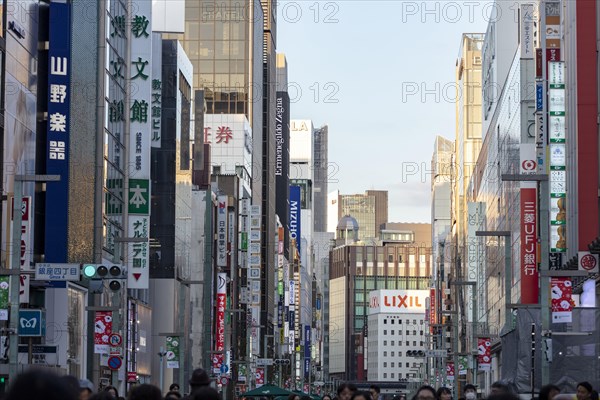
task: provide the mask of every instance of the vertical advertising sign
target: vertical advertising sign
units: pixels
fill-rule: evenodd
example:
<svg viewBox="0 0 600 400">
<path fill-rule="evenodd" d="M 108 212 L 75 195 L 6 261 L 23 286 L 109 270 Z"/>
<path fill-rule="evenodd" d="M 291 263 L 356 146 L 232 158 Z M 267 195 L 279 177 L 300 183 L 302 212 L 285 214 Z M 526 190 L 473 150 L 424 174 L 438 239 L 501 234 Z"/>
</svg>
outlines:
<svg viewBox="0 0 600 400">
<path fill-rule="evenodd" d="M 476 235 L 476 231 L 480 228 L 484 217 L 481 202 L 468 202 L 468 206 L 467 253 L 467 282 L 477 282 L 479 273 L 479 265 L 483 265 L 484 260 L 480 259 L 481 252 L 479 248 L 479 239 Z M 474 286 L 467 286 L 466 291 L 467 316 L 468 322 L 473 322 L 473 306 Z"/>
<path fill-rule="evenodd" d="M 524 304 L 537 304 L 539 291 L 538 282 L 537 259 L 537 217 L 538 213 L 537 206 L 537 188 L 520 188 L 521 233 L 520 253 L 521 275 L 521 302 Z"/>
<path fill-rule="evenodd" d="M 32 267 L 32 256 L 33 252 L 32 241 L 31 216 L 30 218 L 31 212 L 32 198 L 29 196 L 23 197 L 23 201 L 21 206 L 22 220 L 20 244 L 20 266 L 23 271 L 35 271 Z M 11 223 L 10 232 L 12 232 L 12 221 L 14 221 L 14 216 L 12 210 L 14 210 L 14 196 L 11 202 L 10 214 L 11 212 Z M 11 259 L 13 246 L 9 246 L 8 250 L 10 255 L 9 259 Z"/>
<path fill-rule="evenodd" d="M 455 378 L 455 367 L 454 362 L 447 362 L 446 367 L 446 371 L 447 379 L 453 381 Z"/>
<path fill-rule="evenodd" d="M 227 300 L 226 286 L 227 276 L 225 273 L 219 273 L 217 277 L 217 291 L 216 316 L 215 353 L 213 357 L 213 371 L 216 373 L 220 373 L 220 369 L 224 361 L 224 353 L 218 353 L 220 352 L 224 352 L 225 348 L 225 312 Z"/>
<path fill-rule="evenodd" d="M 180 346 L 179 347 L 180 342 L 180 338 L 177 336 L 166 336 L 166 350 L 167 368 L 179 368 Z"/>
<path fill-rule="evenodd" d="M 256 386 L 257 388 L 263 386 L 264 384 L 264 368 L 256 368 L 255 381 L 256 379 Z"/>
<path fill-rule="evenodd" d="M 436 298 L 436 289 L 431 287 L 430 292 L 430 311 L 429 315 L 430 333 L 433 334 L 435 329 L 434 330 L 434 325 L 437 324 L 437 318 L 436 309 L 437 305 Z"/>
<path fill-rule="evenodd" d="M 296 246 L 298 250 L 298 253 L 300 253 L 301 241 L 301 188 L 298 186 L 290 186 L 289 191 L 289 197 L 290 201 L 289 210 L 289 226 L 290 238 L 296 241 Z"/>
<path fill-rule="evenodd" d="M 7 321 L 9 316 L 9 282 L 10 276 L 0 276 L 0 321 Z"/>
<path fill-rule="evenodd" d="M 227 267 L 227 219 L 228 197 L 225 195 L 221 195 L 216 199 L 218 200 L 217 221 L 217 267 Z"/>
<path fill-rule="evenodd" d="M 161 36 L 157 33 L 153 33 L 157 36 L 156 40 L 153 36 L 152 55 L 155 61 L 152 64 L 152 100 L 151 104 L 152 126 L 151 147 L 157 148 L 161 148 L 162 104 L 162 40 L 160 40 Z"/>
<path fill-rule="evenodd" d="M 478 367 L 479 371 L 487 371 L 491 370 L 491 343 L 490 338 L 478 338 Z"/>
<path fill-rule="evenodd" d="M 304 328 L 304 375 L 305 379 L 309 379 L 310 373 L 310 369 L 311 347 L 311 328 L 309 325 L 305 325 Z"/>
<path fill-rule="evenodd" d="M 575 305 L 572 296 L 572 282 L 570 278 L 560 277 L 551 277 L 551 297 L 552 319 L 552 323 L 572 323 L 572 309 Z"/>
<path fill-rule="evenodd" d="M 554 253 L 566 253 L 566 174 L 566 154 L 565 113 L 566 109 L 565 100 L 565 67 L 564 62 L 548 62 L 548 101 L 549 107 L 548 117 L 550 127 L 549 131 L 550 153 L 550 183 L 550 251 Z"/>
<path fill-rule="evenodd" d="M 130 12 L 131 18 L 128 28 L 128 34 L 131 45 L 131 59 L 127 61 L 128 83 L 132 89 L 128 100 L 130 131 L 128 150 L 130 163 L 128 167 L 129 183 L 127 199 L 128 203 L 128 236 L 149 239 L 151 185 L 150 184 L 150 156 L 152 129 L 152 94 L 153 90 L 152 35 L 151 21 L 152 17 L 152 3 L 144 0 L 133 0 Z M 128 267 L 128 289 L 149 289 L 149 243 L 147 239 L 143 242 L 130 244 L 132 249 Z"/>
<path fill-rule="evenodd" d="M 60 181 L 46 183 L 45 241 L 45 262 L 67 262 L 68 236 L 67 228 L 68 224 L 69 161 L 70 123 L 70 83 L 71 65 L 70 61 L 71 41 L 71 5 L 67 3 L 58 3 L 54 1 L 50 3 L 49 18 L 48 81 L 48 115 L 46 153 L 46 174 L 60 175 Z"/>
<path fill-rule="evenodd" d="M 112 333 L 112 312 L 105 312 L 97 311 L 95 315 L 94 332 L 94 354 L 109 354 L 110 346 L 109 338 Z"/>
<path fill-rule="evenodd" d="M 521 55 L 521 59 L 534 59 L 534 4 L 521 4 L 521 26 L 520 33 Z"/>
</svg>

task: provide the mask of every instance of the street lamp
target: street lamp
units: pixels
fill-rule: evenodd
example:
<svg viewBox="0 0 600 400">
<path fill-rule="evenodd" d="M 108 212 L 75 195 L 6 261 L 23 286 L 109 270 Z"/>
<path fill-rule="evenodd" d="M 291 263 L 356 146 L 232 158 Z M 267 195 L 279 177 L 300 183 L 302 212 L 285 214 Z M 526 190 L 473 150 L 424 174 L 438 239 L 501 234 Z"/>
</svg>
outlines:
<svg viewBox="0 0 600 400">
<path fill-rule="evenodd" d="M 20 262 L 21 248 L 22 213 L 23 191 L 23 182 L 56 182 L 60 181 L 60 175 L 14 175 L 13 213 L 12 242 L 11 270 L 2 273 L 10 275 L 10 317 L 9 332 L 10 336 L 9 345 L 9 380 L 12 384 L 16 378 L 18 373 L 18 337 L 20 285 L 20 273 L 21 266 Z"/>
</svg>

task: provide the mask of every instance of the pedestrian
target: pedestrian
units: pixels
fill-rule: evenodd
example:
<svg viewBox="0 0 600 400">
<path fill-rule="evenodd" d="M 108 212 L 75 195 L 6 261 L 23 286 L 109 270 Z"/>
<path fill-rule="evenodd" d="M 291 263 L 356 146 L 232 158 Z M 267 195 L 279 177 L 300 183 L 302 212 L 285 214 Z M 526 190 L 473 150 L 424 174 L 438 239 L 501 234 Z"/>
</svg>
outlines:
<svg viewBox="0 0 600 400">
<path fill-rule="evenodd" d="M 289 395 L 287 400 L 300 400 L 300 396 L 294 393 L 293 393 Z"/>
<path fill-rule="evenodd" d="M 342 383 L 337 389 L 337 394 L 338 400 L 350 400 L 353 394 L 357 391 L 357 387 L 354 384 L 350 383 Z"/>
<path fill-rule="evenodd" d="M 555 385 L 551 384 L 543 386 L 540 390 L 539 395 L 539 400 L 553 400 L 555 396 L 559 394 L 560 392 L 560 388 Z"/>
<path fill-rule="evenodd" d="M 63 380 L 53 373 L 40 370 L 32 370 L 18 375 L 15 380 L 11 384 L 4 400 L 44 399 L 45 400 L 78 400 L 72 388 Z"/>
<path fill-rule="evenodd" d="M 475 385 L 471 384 L 466 384 L 464 390 L 464 396 L 466 400 L 475 400 L 477 397 L 477 389 Z"/>
<path fill-rule="evenodd" d="M 80 391 L 79 394 L 79 400 L 88 400 L 94 392 L 95 391 L 94 384 L 88 379 L 80 379 L 79 382 Z"/>
<path fill-rule="evenodd" d="M 358 390 L 354 392 L 351 398 L 351 400 L 372 400 L 372 396 L 370 392 L 364 391 L 358 391 Z"/>
<path fill-rule="evenodd" d="M 177 400 L 182 398 L 181 392 L 172 390 L 165 395 L 165 400 Z"/>
<path fill-rule="evenodd" d="M 436 392 L 434 388 L 432 386 L 428 385 L 422 385 L 417 391 L 414 397 L 413 396 L 413 400 L 436 400 Z"/>
<path fill-rule="evenodd" d="M 172 383 L 169 388 L 169 392 L 178 392 L 180 391 L 180 387 L 179 384 L 175 383 Z"/>
<path fill-rule="evenodd" d="M 490 395 L 506 393 L 512 393 L 512 392 L 509 386 L 505 383 L 501 381 L 497 381 L 493 383 L 492 382 L 491 388 Z"/>
<path fill-rule="evenodd" d="M 118 390 L 113 386 L 106 386 L 103 391 L 108 393 L 113 397 L 111 398 L 118 399 L 119 397 Z"/>
<path fill-rule="evenodd" d="M 589 382 L 585 381 L 577 384 L 577 390 L 576 394 L 577 400 L 597 400 L 598 396 L 598 395 L 594 390 L 592 386 Z"/>
<path fill-rule="evenodd" d="M 220 394 L 214 389 L 208 385 L 204 385 L 196 388 L 190 396 L 190 400 L 221 400 Z"/>
<path fill-rule="evenodd" d="M 194 393 L 194 391 L 200 388 L 210 385 L 211 381 L 206 371 L 202 368 L 198 368 L 193 371 L 189 383 L 191 388 L 190 395 Z"/>
<path fill-rule="evenodd" d="M 436 395 L 436 399 L 439 400 L 452 400 L 452 394 L 449 388 L 445 387 L 441 387 L 437 390 Z"/>
<path fill-rule="evenodd" d="M 325 396 L 324 394 L 321 400 L 333 400 L 331 396 L 329 394 L 325 394 Z"/>
<path fill-rule="evenodd" d="M 371 385 L 369 390 L 373 400 L 379 400 L 379 395 L 381 391 L 380 387 L 376 385 Z"/>
<path fill-rule="evenodd" d="M 128 396 L 128 400 L 163 400 L 162 397 L 161 390 L 157 387 L 153 385 L 147 384 L 142 384 L 137 386 L 136 386 L 131 389 Z"/>
</svg>

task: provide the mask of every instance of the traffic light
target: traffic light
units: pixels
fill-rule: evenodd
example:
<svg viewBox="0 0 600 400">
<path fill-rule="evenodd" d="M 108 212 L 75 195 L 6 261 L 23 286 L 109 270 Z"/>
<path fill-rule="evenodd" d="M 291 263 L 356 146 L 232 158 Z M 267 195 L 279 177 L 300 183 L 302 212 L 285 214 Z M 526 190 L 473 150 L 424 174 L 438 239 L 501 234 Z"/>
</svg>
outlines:
<svg viewBox="0 0 600 400">
<path fill-rule="evenodd" d="M 290 360 L 288 359 L 275 359 L 274 362 L 277 365 L 288 365 L 290 364 Z"/>
<path fill-rule="evenodd" d="M 100 280 L 109 279 L 110 281 L 108 285 L 111 290 L 116 291 L 120 290 L 122 286 L 120 280 L 127 278 L 127 272 L 125 266 L 110 264 L 82 264 L 82 275 L 89 280 Z"/>
<path fill-rule="evenodd" d="M 425 357 L 425 352 L 421 350 L 408 350 L 405 354 L 409 357 Z"/>
</svg>

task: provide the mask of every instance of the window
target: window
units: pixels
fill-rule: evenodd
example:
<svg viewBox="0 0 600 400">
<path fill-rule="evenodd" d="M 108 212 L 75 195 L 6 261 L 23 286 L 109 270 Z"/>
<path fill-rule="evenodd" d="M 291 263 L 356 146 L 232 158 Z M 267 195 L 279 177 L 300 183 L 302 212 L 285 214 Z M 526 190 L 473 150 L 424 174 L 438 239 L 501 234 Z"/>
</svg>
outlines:
<svg viewBox="0 0 600 400">
<path fill-rule="evenodd" d="M 416 335 L 416 330 L 413 330 L 413 335 Z"/>
<path fill-rule="evenodd" d="M 393 318 L 391 321 L 391 324 L 394 324 L 395 320 Z"/>
<path fill-rule="evenodd" d="M 391 351 L 391 357 L 394 357 L 395 356 L 395 352 L 393 351 Z"/>
<path fill-rule="evenodd" d="M 409 363 L 407 361 L 406 363 L 406 367 L 408 368 L 409 367 Z"/>
<path fill-rule="evenodd" d="M 402 373 L 399 373 L 398 376 L 399 379 L 402 379 Z"/>
<path fill-rule="evenodd" d="M 384 330 L 383 333 L 385 335 L 387 335 L 387 330 Z M 392 332 L 393 332 L 393 331 L 392 330 Z"/>
<path fill-rule="evenodd" d="M 402 320 L 399 320 L 399 324 L 402 324 Z"/>
<path fill-rule="evenodd" d="M 391 346 L 394 346 L 395 345 L 395 341 L 392 340 L 391 342 Z"/>
<path fill-rule="evenodd" d="M 394 373 L 391 373 L 391 378 L 394 378 Z"/>
<path fill-rule="evenodd" d="M 418 342 L 414 341 L 413 342 L 413 346 L 416 346 L 416 343 Z"/>
<path fill-rule="evenodd" d="M 383 378 L 387 378 L 387 373 L 383 373 Z"/>
<path fill-rule="evenodd" d="M 424 320 L 421 320 L 420 323 L 422 326 L 424 324 Z"/>
<path fill-rule="evenodd" d="M 388 319 L 384 319 L 384 324 L 387 324 L 388 321 L 386 320 Z"/>
<path fill-rule="evenodd" d="M 413 320 L 413 325 L 416 325 L 417 323 L 417 322 L 414 318 Z"/>
<path fill-rule="evenodd" d="M 423 330 L 421 330 L 420 333 L 421 337 L 424 333 Z"/>
<path fill-rule="evenodd" d="M 383 354 L 383 356 L 387 357 L 387 351 L 384 351 Z"/>
<path fill-rule="evenodd" d="M 401 358 L 403 354 L 400 350 L 398 353 L 399 358 L 400 356 Z"/>
<path fill-rule="evenodd" d="M 391 367 L 394 368 L 395 367 L 395 363 L 393 362 L 391 362 Z"/>
<path fill-rule="evenodd" d="M 424 342 L 422 341 L 420 341 L 420 346 L 423 346 L 424 344 Z"/>
<path fill-rule="evenodd" d="M 391 335 L 394 335 L 395 333 L 395 331 L 393 330 L 391 330 Z M 385 335 L 385 330 L 384 333 Z"/>
<path fill-rule="evenodd" d="M 387 362 L 383 362 L 383 367 L 387 367 Z"/>
<path fill-rule="evenodd" d="M 406 341 L 406 346 L 410 346 L 410 342 L 408 341 Z"/>
<path fill-rule="evenodd" d="M 387 341 L 383 341 L 383 345 L 386 346 L 387 346 Z"/>
</svg>

